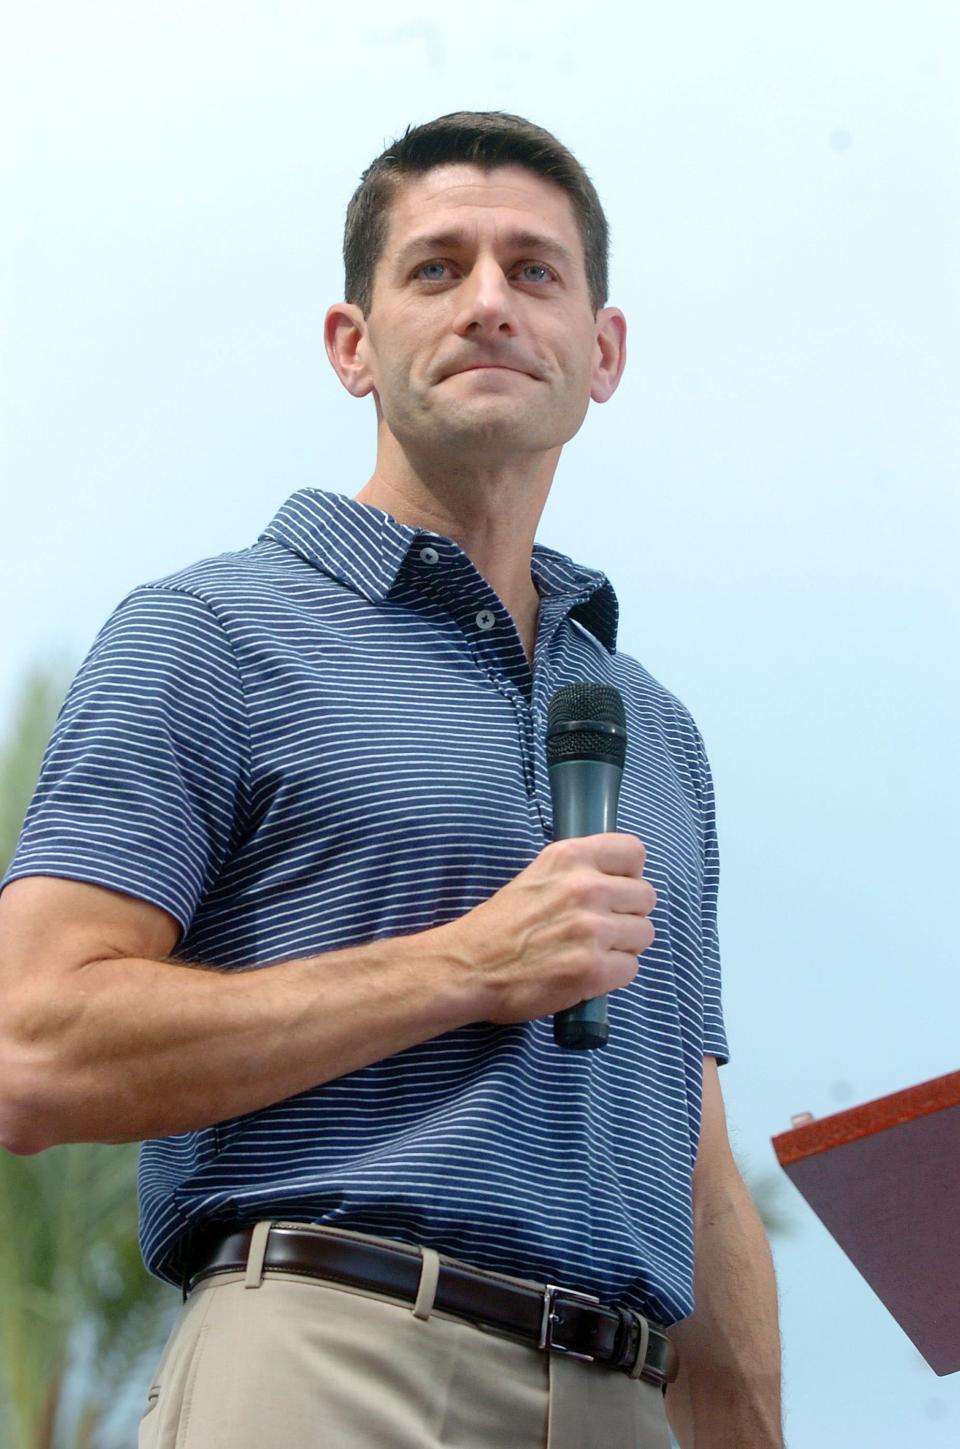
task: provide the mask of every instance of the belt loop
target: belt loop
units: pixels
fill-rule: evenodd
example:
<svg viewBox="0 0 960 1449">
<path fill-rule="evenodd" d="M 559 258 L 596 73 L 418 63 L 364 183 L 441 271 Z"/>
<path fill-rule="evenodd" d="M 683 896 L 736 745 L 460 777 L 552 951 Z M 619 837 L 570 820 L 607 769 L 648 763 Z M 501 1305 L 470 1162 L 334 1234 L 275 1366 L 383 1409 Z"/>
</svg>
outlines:
<svg viewBox="0 0 960 1449">
<path fill-rule="evenodd" d="M 645 1365 L 649 1345 L 650 1333 L 650 1326 L 648 1321 L 643 1315 L 635 1314 L 639 1325 L 640 1333 L 639 1344 L 635 1362 L 633 1366 L 629 1371 L 629 1376 L 633 1379 L 639 1378 Z"/>
<path fill-rule="evenodd" d="M 439 1274 L 439 1254 L 432 1248 L 421 1246 L 421 1271 L 416 1300 L 412 1310 L 413 1316 L 427 1321 L 434 1305 Z"/>
<path fill-rule="evenodd" d="M 264 1259 L 270 1231 L 273 1225 L 272 1220 L 263 1220 L 257 1222 L 253 1228 L 245 1273 L 244 1288 L 260 1288 L 262 1281 Z"/>
<path fill-rule="evenodd" d="M 181 1285 L 181 1303 L 187 1303 L 190 1274 L 191 1251 L 195 1233 L 195 1226 L 191 1225 L 185 1234 L 182 1247 L 182 1264 L 183 1262 Z"/>
</svg>

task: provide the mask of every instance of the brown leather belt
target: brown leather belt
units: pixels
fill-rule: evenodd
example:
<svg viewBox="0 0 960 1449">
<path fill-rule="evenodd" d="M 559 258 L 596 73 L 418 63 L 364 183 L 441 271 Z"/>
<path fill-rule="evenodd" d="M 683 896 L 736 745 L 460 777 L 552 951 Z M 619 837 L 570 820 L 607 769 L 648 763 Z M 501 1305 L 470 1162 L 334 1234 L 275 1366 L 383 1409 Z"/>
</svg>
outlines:
<svg viewBox="0 0 960 1449">
<path fill-rule="evenodd" d="M 434 1309 L 516 1336 L 536 1347 L 606 1365 L 665 1388 L 677 1375 L 677 1354 L 664 1329 L 629 1309 L 606 1307 L 591 1295 L 554 1285 L 527 1287 L 511 1279 L 441 1256 Z M 267 1239 L 263 1270 L 294 1273 L 334 1281 L 415 1304 L 421 1271 L 421 1257 L 418 1248 L 399 1244 L 395 1247 L 320 1231 L 301 1224 L 274 1224 Z M 253 1231 L 252 1226 L 194 1239 L 184 1275 L 184 1297 L 199 1283 L 212 1275 L 245 1270 Z"/>
</svg>

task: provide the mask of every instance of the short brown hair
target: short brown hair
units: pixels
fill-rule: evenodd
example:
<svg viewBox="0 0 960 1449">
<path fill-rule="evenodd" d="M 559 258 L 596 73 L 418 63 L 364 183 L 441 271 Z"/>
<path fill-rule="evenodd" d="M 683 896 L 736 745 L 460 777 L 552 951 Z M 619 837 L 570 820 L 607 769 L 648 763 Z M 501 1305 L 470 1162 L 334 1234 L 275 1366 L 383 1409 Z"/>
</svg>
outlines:
<svg viewBox="0 0 960 1449">
<path fill-rule="evenodd" d="M 582 239 L 590 302 L 595 313 L 605 305 L 608 292 L 608 226 L 594 186 L 580 163 L 551 133 L 518 116 L 503 112 L 456 112 L 407 130 L 364 170 L 361 181 L 348 206 L 344 235 L 345 299 L 358 305 L 365 316 L 371 308 L 375 270 L 384 250 L 390 206 L 404 177 L 421 174 L 445 164 L 473 164 L 486 171 L 505 165 L 520 165 L 560 186 L 570 198 Z"/>
</svg>

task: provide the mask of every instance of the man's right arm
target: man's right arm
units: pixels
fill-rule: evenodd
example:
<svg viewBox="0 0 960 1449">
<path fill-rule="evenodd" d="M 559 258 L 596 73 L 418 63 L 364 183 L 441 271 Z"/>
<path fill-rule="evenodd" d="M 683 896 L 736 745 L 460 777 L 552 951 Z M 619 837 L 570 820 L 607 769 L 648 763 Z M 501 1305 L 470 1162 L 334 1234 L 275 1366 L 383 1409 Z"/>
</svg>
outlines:
<svg viewBox="0 0 960 1449">
<path fill-rule="evenodd" d="M 168 912 L 130 896 L 81 882 L 38 875 L 12 881 L 0 896 L 0 1144 L 21 1154 L 69 1141 L 131 1141 L 183 1132 L 262 1108 L 474 1021 L 527 1021 L 624 985 L 637 973 L 637 957 L 653 940 L 654 889 L 642 878 L 645 848 L 632 834 L 609 834 L 550 844 L 512 881 L 458 920 L 424 931 L 296 960 L 226 971 L 167 961 L 180 930 Z"/>
</svg>

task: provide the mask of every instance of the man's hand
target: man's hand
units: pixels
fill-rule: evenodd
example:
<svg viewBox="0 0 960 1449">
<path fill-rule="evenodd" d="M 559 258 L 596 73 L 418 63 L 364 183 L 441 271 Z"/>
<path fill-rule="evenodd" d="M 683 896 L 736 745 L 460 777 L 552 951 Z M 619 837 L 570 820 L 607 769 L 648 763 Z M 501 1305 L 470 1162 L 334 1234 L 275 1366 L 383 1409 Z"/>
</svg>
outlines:
<svg viewBox="0 0 960 1449">
<path fill-rule="evenodd" d="M 446 954 L 453 970 L 459 970 L 486 1003 L 482 1018 L 495 1024 L 510 1024 L 549 1015 L 629 984 L 638 971 L 637 956 L 650 946 L 656 934 L 649 916 L 656 904 L 656 891 L 643 877 L 646 846 L 633 834 L 611 832 L 551 842 L 525 869 L 488 899 L 455 921 L 436 929 L 434 945 Z"/>
</svg>

